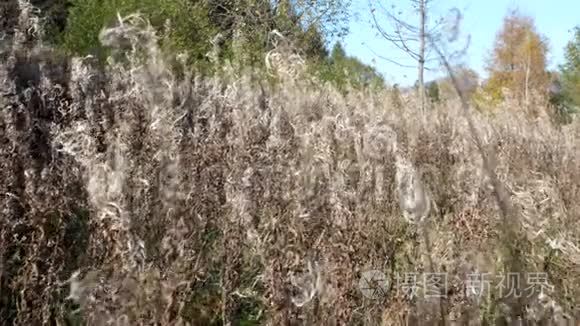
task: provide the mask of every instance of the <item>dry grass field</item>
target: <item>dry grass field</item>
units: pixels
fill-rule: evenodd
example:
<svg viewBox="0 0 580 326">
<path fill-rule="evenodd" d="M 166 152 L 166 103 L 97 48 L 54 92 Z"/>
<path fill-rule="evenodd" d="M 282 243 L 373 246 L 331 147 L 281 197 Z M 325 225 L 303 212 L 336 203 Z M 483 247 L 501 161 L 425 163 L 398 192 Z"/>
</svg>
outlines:
<svg viewBox="0 0 580 326">
<path fill-rule="evenodd" d="M 102 32 L 102 41 L 120 52 L 104 66 L 89 58 L 64 58 L 35 40 L 35 20 L 25 7 L 12 43 L 2 48 L 0 71 L 0 325 L 442 325 L 572 325 L 580 298 L 580 122 L 556 126 L 546 106 L 537 102 L 534 115 L 508 101 L 494 113 L 474 110 L 471 115 L 485 148 L 478 149 L 459 101 L 448 101 L 422 115 L 411 97 L 394 106 L 389 92 L 353 90 L 343 94 L 303 73 L 299 60 L 281 47 L 264 57 L 277 83 L 266 82 L 258 72 L 231 69 L 207 78 L 175 73 L 158 49 L 154 33 L 136 16 L 128 17 L 123 24 Z M 481 155 L 486 154 L 511 206 L 507 215 L 500 210 L 488 170 Z M 365 285 L 371 269 L 379 272 L 378 284 Z"/>
</svg>

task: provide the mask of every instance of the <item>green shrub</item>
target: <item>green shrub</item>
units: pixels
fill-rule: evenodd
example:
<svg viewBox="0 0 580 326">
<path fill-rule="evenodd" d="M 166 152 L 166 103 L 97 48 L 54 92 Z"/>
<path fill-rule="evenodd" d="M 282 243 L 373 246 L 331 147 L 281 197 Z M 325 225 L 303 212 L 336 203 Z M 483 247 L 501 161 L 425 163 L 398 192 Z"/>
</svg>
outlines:
<svg viewBox="0 0 580 326">
<path fill-rule="evenodd" d="M 208 18 L 207 9 L 202 2 L 193 3 L 189 1 L 179 0 L 158 1 L 154 0 L 75 0 L 70 10 L 67 25 L 62 37 L 62 46 L 71 53 L 82 55 L 91 54 L 102 54 L 106 53 L 99 43 L 98 35 L 103 27 L 115 24 L 119 13 L 122 16 L 136 12 L 143 14 L 162 35 L 161 41 L 164 49 L 170 51 L 188 51 L 192 60 L 199 61 L 205 61 L 205 56 L 211 49 L 210 41 L 215 32 Z"/>
</svg>

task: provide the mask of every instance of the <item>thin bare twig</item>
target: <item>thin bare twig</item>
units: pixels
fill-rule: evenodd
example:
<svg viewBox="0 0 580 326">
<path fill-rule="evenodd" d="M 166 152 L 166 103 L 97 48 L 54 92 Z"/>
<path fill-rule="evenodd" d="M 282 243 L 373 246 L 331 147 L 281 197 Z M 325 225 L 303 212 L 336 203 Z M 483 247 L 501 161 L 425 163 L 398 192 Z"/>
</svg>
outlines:
<svg viewBox="0 0 580 326">
<path fill-rule="evenodd" d="M 459 97 L 463 111 L 467 120 L 470 132 L 482 157 L 483 163 L 483 169 L 490 179 L 494 196 L 500 210 L 503 224 L 503 242 L 509 253 L 508 260 L 511 273 L 516 272 L 521 274 L 521 268 L 520 255 L 517 251 L 517 246 L 519 245 L 517 228 L 518 224 L 517 217 L 514 213 L 510 197 L 506 189 L 498 177 L 495 171 L 497 161 L 495 152 L 493 148 L 485 146 L 475 126 L 468 101 L 458 81 L 448 60 L 440 48 L 437 46 L 436 41 L 429 39 L 432 47 L 438 55 L 450 78 L 451 82 Z M 522 298 L 517 298 L 516 302 L 511 305 L 513 316 L 523 318 L 525 314 L 525 306 Z M 519 291 L 526 286 L 519 283 L 520 288 L 515 290 Z"/>
</svg>

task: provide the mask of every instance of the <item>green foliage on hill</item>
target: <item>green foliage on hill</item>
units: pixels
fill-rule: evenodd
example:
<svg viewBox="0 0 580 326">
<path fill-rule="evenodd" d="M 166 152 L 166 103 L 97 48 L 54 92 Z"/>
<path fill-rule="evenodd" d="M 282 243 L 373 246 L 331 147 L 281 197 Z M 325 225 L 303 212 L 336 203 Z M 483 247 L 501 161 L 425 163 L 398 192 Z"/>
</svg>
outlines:
<svg viewBox="0 0 580 326">
<path fill-rule="evenodd" d="M 160 1 L 156 0 L 74 0 L 69 12 L 66 28 L 60 38 L 61 45 L 70 52 L 82 55 L 92 53 L 100 54 L 104 52 L 98 39 L 99 33 L 104 26 L 117 24 L 117 14 L 122 16 L 134 13 L 140 13 L 151 22 L 152 26 L 159 30 L 161 36 L 160 40 L 164 48 L 170 50 L 187 50 L 191 57 L 201 60 L 210 49 L 210 40 L 215 31 L 215 27 L 210 24 L 207 7 L 201 2 L 194 2 L 179 0 Z"/>
<path fill-rule="evenodd" d="M 371 88 L 384 87 L 385 85 L 383 77 L 372 67 L 363 63 L 355 57 L 351 57 L 347 55 L 341 43 L 337 41 L 331 52 L 329 58 L 319 65 L 320 75 L 323 80 L 329 81 L 334 83 L 341 89 L 348 85 L 358 88 L 367 87 Z"/>
<path fill-rule="evenodd" d="M 565 52 L 565 63 L 561 66 L 562 86 L 563 95 L 570 107 L 573 107 L 577 110 L 580 106 L 580 26 L 577 26 L 574 30 L 574 34 L 573 38 L 566 47 Z"/>
<path fill-rule="evenodd" d="M 329 39 L 344 32 L 344 19 L 347 14 L 347 0 L 335 0 L 308 2 L 283 0 L 274 3 L 268 0 L 164 0 L 61 0 L 43 4 L 47 40 L 69 53 L 76 55 L 94 54 L 103 59 L 109 54 L 107 48 L 102 46 L 99 40 L 99 34 L 103 27 L 119 25 L 119 17 L 137 13 L 150 22 L 157 31 L 162 49 L 170 54 L 187 51 L 190 64 L 201 71 L 210 71 L 225 61 L 234 62 L 239 67 L 263 67 L 265 54 L 272 48 L 271 32 L 275 31 L 287 39 L 308 64 L 309 71 L 323 80 L 332 82 L 340 88 L 350 85 L 354 87 L 384 87 L 383 78 L 371 67 L 352 57 L 347 56 L 339 42 L 329 54 L 327 47 Z"/>
</svg>

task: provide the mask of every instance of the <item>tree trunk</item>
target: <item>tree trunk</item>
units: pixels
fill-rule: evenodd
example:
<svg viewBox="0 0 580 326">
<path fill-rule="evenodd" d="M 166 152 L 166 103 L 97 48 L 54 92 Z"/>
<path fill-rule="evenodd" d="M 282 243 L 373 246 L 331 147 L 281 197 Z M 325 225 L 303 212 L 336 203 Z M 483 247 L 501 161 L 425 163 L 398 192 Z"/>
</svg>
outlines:
<svg viewBox="0 0 580 326">
<path fill-rule="evenodd" d="M 528 58 L 526 64 L 525 84 L 525 91 L 524 96 L 525 96 L 524 100 L 525 102 L 525 106 L 526 110 L 529 110 L 529 85 L 530 69 L 531 61 L 530 56 L 528 53 Z"/>
<path fill-rule="evenodd" d="M 421 108 L 422 113 L 425 113 L 425 94 L 424 75 L 425 55 L 426 39 L 425 31 L 426 17 L 426 8 L 425 4 L 426 0 L 420 0 L 420 31 L 419 38 L 420 44 L 418 66 L 418 72 L 419 92 L 420 96 Z"/>
</svg>

